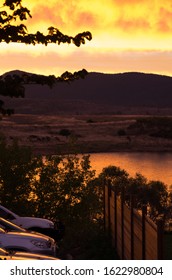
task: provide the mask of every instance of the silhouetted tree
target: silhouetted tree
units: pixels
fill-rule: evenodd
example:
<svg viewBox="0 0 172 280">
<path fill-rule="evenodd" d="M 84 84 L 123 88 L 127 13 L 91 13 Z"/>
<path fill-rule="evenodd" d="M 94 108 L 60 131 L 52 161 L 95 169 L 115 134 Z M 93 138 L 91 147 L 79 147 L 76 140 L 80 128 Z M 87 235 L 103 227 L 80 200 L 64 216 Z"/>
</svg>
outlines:
<svg viewBox="0 0 172 280">
<path fill-rule="evenodd" d="M 27 29 L 27 26 L 22 23 L 26 20 L 30 17 L 32 17 L 30 11 L 27 7 L 23 7 L 22 0 L 4 0 L 4 4 L 0 9 L 0 43 L 4 42 L 9 43 L 13 42 L 18 43 L 30 44 L 34 45 L 38 44 L 42 44 L 46 46 L 51 43 L 59 44 L 64 43 L 73 44 L 78 47 L 82 44 L 85 44 L 85 40 L 91 40 L 93 35 L 88 31 L 77 34 L 75 37 L 69 36 L 60 32 L 58 28 L 52 26 L 48 28 L 48 33 L 45 35 L 39 31 L 33 34 L 29 33 Z M 55 77 L 54 75 L 47 76 L 41 75 L 27 75 L 25 74 L 20 76 L 14 75 L 0 76 L 0 95 L 4 96 L 15 97 L 24 97 L 25 88 L 24 85 L 30 83 L 34 83 L 43 85 L 46 84 L 50 86 L 57 82 L 68 81 L 66 82 L 72 81 L 79 78 L 84 78 L 87 73 L 88 72 L 84 69 L 77 72 L 71 73 L 67 71 L 59 77 Z M 13 113 L 13 110 L 5 109 L 4 106 L 4 102 L 0 99 L 0 114 L 9 114 Z"/>
<path fill-rule="evenodd" d="M 104 184 L 109 184 L 115 189 L 117 193 L 120 193 L 122 188 L 125 188 L 126 184 L 127 186 L 128 178 L 129 174 L 123 169 L 120 169 L 122 168 L 115 166 L 111 165 L 104 168 L 103 169 L 99 176 L 100 184 L 100 185 L 104 187 Z"/>
<path fill-rule="evenodd" d="M 90 160 L 89 156 L 85 155 L 81 157 L 76 155 L 37 157 L 33 157 L 31 149 L 24 147 L 20 147 L 16 141 L 9 145 L 4 137 L 0 137 L 0 203 L 16 212 L 20 212 L 24 215 L 34 215 L 49 218 L 54 220 L 60 218 L 71 223 L 73 221 L 95 221 L 97 214 L 101 211 L 101 207 L 99 199 L 98 190 L 93 182 L 95 179 L 95 171 L 91 169 Z"/>
<path fill-rule="evenodd" d="M 156 219 L 159 215 L 163 215 L 170 216 L 166 214 L 170 210 L 169 203 L 170 198 L 167 190 L 167 186 L 163 182 L 157 181 L 148 181 L 142 174 L 136 173 L 135 177 L 130 177 L 126 171 L 115 166 L 110 166 L 103 169 L 101 174 L 99 176 L 99 183 L 104 186 L 105 183 L 109 183 L 112 188 L 115 189 L 119 195 L 123 189 L 125 196 L 125 200 L 127 204 L 131 204 L 130 203 L 131 196 L 134 196 L 134 200 L 135 208 L 141 209 L 143 205 L 148 205 L 149 214 L 151 218 Z"/>
<path fill-rule="evenodd" d="M 33 157 L 30 149 L 26 147 L 19 147 L 18 143 L 15 140 L 11 145 L 7 145 L 6 139 L 0 136 L 0 204 L 9 207 L 14 211 L 23 213 L 23 215 L 27 215 L 31 204 L 31 183 L 35 175 L 35 171 L 39 161 Z"/>
</svg>

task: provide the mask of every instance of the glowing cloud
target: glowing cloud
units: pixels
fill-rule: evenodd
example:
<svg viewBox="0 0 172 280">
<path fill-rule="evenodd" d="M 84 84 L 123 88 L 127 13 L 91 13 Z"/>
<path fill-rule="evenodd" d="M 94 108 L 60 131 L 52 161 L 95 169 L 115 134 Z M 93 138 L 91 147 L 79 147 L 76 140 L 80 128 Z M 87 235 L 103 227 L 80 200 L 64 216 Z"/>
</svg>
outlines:
<svg viewBox="0 0 172 280">
<path fill-rule="evenodd" d="M 91 71 L 112 72 L 125 71 L 141 71 L 172 74 L 172 70 L 169 64 L 171 60 L 172 32 L 172 7 L 171 0 L 90 0 L 83 0 L 63 1 L 51 0 L 44 2 L 41 0 L 23 0 L 23 4 L 30 8 L 32 16 L 26 23 L 30 32 L 35 32 L 39 30 L 46 33 L 48 27 L 53 26 L 59 28 L 60 31 L 73 36 L 80 32 L 90 30 L 93 35 L 93 40 L 80 47 L 79 49 L 72 45 L 68 46 L 64 45 L 60 46 L 52 45 L 47 47 L 39 46 L 35 47 L 29 46 L 25 46 L 15 47 L 15 45 L 4 45 L 0 44 L 1 72 L 8 68 L 24 68 L 30 71 L 42 73 L 43 69 L 48 74 L 57 72 L 59 73 L 66 69 L 76 70 L 84 67 Z M 9 55 L 9 60 L 6 55 Z"/>
</svg>

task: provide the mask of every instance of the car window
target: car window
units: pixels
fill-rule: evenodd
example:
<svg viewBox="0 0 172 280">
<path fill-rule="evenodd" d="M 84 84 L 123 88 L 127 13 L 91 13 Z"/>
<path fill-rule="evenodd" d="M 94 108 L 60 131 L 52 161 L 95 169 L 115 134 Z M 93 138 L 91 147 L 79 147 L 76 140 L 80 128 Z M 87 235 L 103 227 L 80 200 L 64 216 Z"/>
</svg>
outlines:
<svg viewBox="0 0 172 280">
<path fill-rule="evenodd" d="M 11 214 L 0 208 L 0 215 L 2 218 L 12 220 L 16 218 Z"/>
<path fill-rule="evenodd" d="M 0 218 L 0 227 L 4 229 L 4 230 L 11 231 L 25 232 L 26 230 L 12 223 L 7 220 Z"/>
<path fill-rule="evenodd" d="M 0 228 L 4 229 L 5 230 L 4 224 L 3 226 L 0 222 Z"/>
</svg>

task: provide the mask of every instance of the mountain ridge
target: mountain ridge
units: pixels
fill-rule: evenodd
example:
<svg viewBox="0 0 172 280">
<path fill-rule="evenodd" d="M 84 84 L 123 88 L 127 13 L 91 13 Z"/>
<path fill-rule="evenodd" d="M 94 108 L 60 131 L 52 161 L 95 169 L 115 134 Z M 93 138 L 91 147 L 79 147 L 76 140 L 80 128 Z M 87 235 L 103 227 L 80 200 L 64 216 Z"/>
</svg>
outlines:
<svg viewBox="0 0 172 280">
<path fill-rule="evenodd" d="M 14 108 L 16 107 L 17 112 L 20 113 L 26 110 L 26 113 L 59 113 L 63 111 L 77 113 L 92 112 L 113 112 L 116 107 L 137 107 L 168 108 L 172 108 L 172 77 L 158 74 L 137 72 L 111 73 L 89 72 L 85 79 L 81 79 L 68 83 L 57 83 L 51 90 L 48 86 L 32 85 L 27 85 L 26 90 L 25 99 L 13 99 Z M 21 72 L 22 73 L 32 74 L 33 73 Z M 14 73 L 21 70 L 15 70 Z M 11 106 L 11 100 L 8 100 Z"/>
</svg>

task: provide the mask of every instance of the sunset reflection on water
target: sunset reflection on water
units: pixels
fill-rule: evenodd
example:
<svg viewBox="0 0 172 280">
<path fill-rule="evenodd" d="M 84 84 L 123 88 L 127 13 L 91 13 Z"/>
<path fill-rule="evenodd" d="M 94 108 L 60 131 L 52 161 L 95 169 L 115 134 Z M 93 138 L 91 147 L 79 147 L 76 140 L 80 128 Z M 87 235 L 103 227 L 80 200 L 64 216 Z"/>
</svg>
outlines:
<svg viewBox="0 0 172 280">
<path fill-rule="evenodd" d="M 98 153 L 96 154 L 91 154 L 90 158 L 91 162 L 92 168 L 96 170 L 97 176 L 101 172 L 104 167 L 111 165 L 119 166 L 120 168 L 124 169 L 128 172 L 130 176 L 134 176 L 136 173 L 140 173 L 144 176 L 149 180 L 159 180 L 163 182 L 168 185 L 172 185 L 172 153 Z"/>
</svg>

